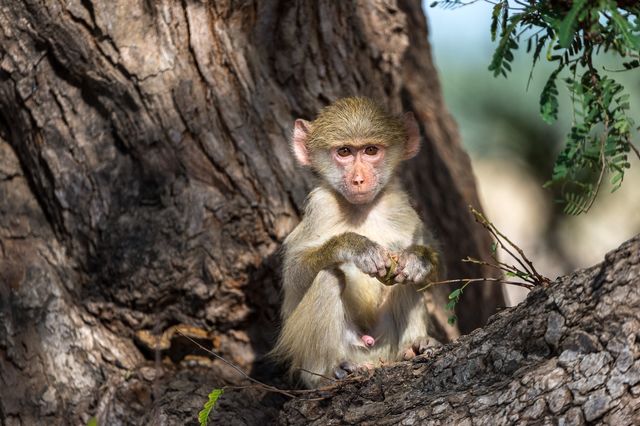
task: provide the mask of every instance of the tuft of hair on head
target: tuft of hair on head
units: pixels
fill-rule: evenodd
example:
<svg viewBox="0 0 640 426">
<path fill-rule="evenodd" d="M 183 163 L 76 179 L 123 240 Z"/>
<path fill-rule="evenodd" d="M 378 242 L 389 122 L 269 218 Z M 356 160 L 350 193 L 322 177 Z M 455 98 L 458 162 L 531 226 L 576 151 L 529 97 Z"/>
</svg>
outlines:
<svg viewBox="0 0 640 426">
<path fill-rule="evenodd" d="M 370 98 L 362 97 L 346 97 L 338 100 L 322 109 L 317 117 L 312 123 L 307 144 L 310 150 L 331 148 L 337 144 L 349 141 L 365 141 L 369 143 L 375 143 L 385 146 L 403 143 L 407 138 L 407 132 L 402 119 L 391 114 Z"/>
</svg>

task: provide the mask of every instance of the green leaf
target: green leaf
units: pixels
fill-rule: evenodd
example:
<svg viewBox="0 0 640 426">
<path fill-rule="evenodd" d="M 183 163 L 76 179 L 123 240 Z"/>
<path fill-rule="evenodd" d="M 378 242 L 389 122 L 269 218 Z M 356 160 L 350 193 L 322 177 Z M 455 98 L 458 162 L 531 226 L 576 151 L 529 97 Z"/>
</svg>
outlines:
<svg viewBox="0 0 640 426">
<path fill-rule="evenodd" d="M 614 185 L 615 185 L 622 181 L 624 177 L 624 173 L 616 173 L 611 180 L 611 184 Z"/>
<path fill-rule="evenodd" d="M 640 50 L 640 36 L 633 34 L 628 22 L 618 11 L 616 7 L 611 7 L 609 10 L 612 16 L 612 19 L 619 32 L 623 37 L 625 41 L 629 48 L 636 51 Z"/>
<path fill-rule="evenodd" d="M 558 91 L 556 82 L 558 74 L 563 70 L 563 65 L 554 70 L 550 75 L 541 93 L 540 100 L 540 113 L 544 121 L 551 124 L 557 120 L 559 107 L 558 96 Z"/>
<path fill-rule="evenodd" d="M 449 294 L 448 298 L 449 300 L 458 299 L 462 293 L 462 289 L 457 289 L 455 290 Z"/>
<path fill-rule="evenodd" d="M 570 45 L 577 26 L 577 19 L 579 13 L 586 4 L 586 0 L 575 0 L 571 8 L 558 27 L 558 43 L 561 47 L 566 48 Z"/>
<path fill-rule="evenodd" d="M 457 316 L 453 315 L 448 318 L 448 324 L 453 325 L 455 324 L 457 320 Z"/>
<path fill-rule="evenodd" d="M 215 389 L 209 393 L 207 402 L 204 405 L 203 409 L 199 412 L 198 417 L 199 422 L 201 426 L 207 426 L 208 420 L 210 413 L 215 406 L 220 396 L 223 394 L 224 390 L 222 389 Z"/>
<path fill-rule="evenodd" d="M 98 422 L 96 417 L 91 417 L 87 423 L 87 426 L 98 426 Z"/>
<path fill-rule="evenodd" d="M 508 25 L 506 25 L 506 20 L 503 21 L 503 32 L 499 42 L 493 54 L 491 62 L 488 69 L 493 72 L 494 76 L 502 75 L 506 77 L 507 71 L 505 65 L 512 61 L 514 57 L 512 50 L 517 49 L 518 48 L 518 44 L 514 36 L 516 29 L 526 14 L 519 14 L 511 17 Z"/>
<path fill-rule="evenodd" d="M 533 59 L 532 64 L 527 83 L 527 91 L 528 89 L 533 77 L 533 73 L 540 56 L 542 50 L 548 38 L 547 34 L 542 36 L 536 39 L 536 46 L 533 55 Z M 531 41 L 531 38 L 528 40 Z"/>
<path fill-rule="evenodd" d="M 590 190 L 586 190 L 586 191 L 578 193 L 567 193 L 565 197 L 565 202 L 564 213 L 571 215 L 577 215 L 586 211 L 586 208 L 589 202 L 589 198 L 592 194 Z"/>
</svg>

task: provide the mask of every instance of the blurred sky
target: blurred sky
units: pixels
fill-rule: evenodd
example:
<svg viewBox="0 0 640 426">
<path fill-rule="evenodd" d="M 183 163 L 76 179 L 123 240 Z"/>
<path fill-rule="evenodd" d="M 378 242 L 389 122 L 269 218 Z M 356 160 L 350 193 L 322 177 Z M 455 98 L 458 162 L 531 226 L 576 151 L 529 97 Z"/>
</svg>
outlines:
<svg viewBox="0 0 640 426">
<path fill-rule="evenodd" d="M 455 61 L 464 62 L 488 62 L 492 51 L 492 45 L 489 30 L 492 5 L 483 1 L 479 1 L 473 4 L 455 9 L 444 9 L 440 7 L 429 7 L 432 1 L 423 1 L 423 8 L 427 16 L 429 26 L 430 38 L 437 64 L 442 61 L 448 63 Z"/>
</svg>

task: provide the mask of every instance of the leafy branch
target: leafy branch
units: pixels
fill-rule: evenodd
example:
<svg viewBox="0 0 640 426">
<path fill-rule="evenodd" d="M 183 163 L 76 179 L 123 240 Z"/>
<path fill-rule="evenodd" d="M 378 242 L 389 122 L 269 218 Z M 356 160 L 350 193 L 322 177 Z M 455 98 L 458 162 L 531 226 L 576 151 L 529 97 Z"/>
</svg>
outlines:
<svg viewBox="0 0 640 426">
<path fill-rule="evenodd" d="M 462 262 L 485 266 L 499 270 L 508 278 L 516 278 L 522 281 L 517 281 L 501 278 L 465 278 L 436 281 L 430 282 L 419 290 L 421 291 L 437 285 L 448 284 L 463 284 L 449 294 L 446 309 L 453 312 L 467 286 L 476 282 L 486 282 L 519 286 L 530 290 L 537 286 L 549 284 L 551 280 L 538 272 L 530 259 L 526 257 L 523 250 L 507 237 L 479 211 L 470 205 L 469 210 L 477 222 L 481 224 L 491 235 L 494 241 L 491 247 L 491 254 L 492 262 L 485 261 L 470 257 L 464 258 Z M 498 248 L 509 255 L 516 263 L 510 264 L 498 260 Z M 451 324 L 455 323 L 457 317 L 453 313 L 447 321 Z"/>
<path fill-rule="evenodd" d="M 628 155 L 631 150 L 640 159 L 640 151 L 632 144 L 632 135 L 635 125 L 629 114 L 629 96 L 622 85 L 603 73 L 624 71 L 640 68 L 640 2 L 625 0 L 579 0 L 567 1 L 517 0 L 510 2 L 506 0 L 484 1 L 493 4 L 490 29 L 492 38 L 497 44 L 488 69 L 496 76 L 508 77 L 515 52 L 522 42 L 526 42 L 526 53 L 532 53 L 532 65 L 529 81 L 536 65 L 544 52 L 547 61 L 556 67 L 550 74 L 540 96 L 540 113 L 543 120 L 550 124 L 557 120 L 559 109 L 558 81 L 562 75 L 572 101 L 573 121 L 565 140 L 564 148 L 557 158 L 550 180 L 543 186 L 557 188 L 566 214 L 578 214 L 588 211 L 593 204 L 606 175 L 609 174 L 612 193 L 621 186 L 625 172 L 630 166 Z M 599 54 L 608 52 L 626 59 L 621 70 L 596 69 L 594 58 Z M 445 0 L 431 3 L 447 8 L 462 7 L 479 1 Z"/>
</svg>

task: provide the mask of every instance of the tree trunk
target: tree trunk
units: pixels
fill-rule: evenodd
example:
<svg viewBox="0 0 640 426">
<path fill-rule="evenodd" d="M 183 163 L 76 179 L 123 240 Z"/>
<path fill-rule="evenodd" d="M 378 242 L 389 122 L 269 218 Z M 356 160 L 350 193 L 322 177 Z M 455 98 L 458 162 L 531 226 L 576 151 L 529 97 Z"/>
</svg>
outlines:
<svg viewBox="0 0 640 426">
<path fill-rule="evenodd" d="M 488 258 L 490 241 L 467 212 L 467 204 L 479 205 L 469 159 L 461 148 L 455 125 L 444 107 L 427 40 L 426 24 L 418 0 L 331 2 L 275 1 L 235 1 L 26 0 L 0 2 L 0 415 L 3 424 L 80 424 L 97 415 L 101 424 L 138 424 L 142 417 L 152 425 L 191 422 L 211 388 L 240 382 L 240 377 L 218 360 L 210 358 L 180 334 L 187 335 L 248 371 L 272 381 L 277 373 L 256 362 L 270 347 L 277 331 L 279 298 L 279 245 L 298 221 L 305 196 L 313 184 L 311 176 L 295 167 L 287 142 L 294 117 L 312 118 L 322 106 L 340 97 L 357 94 L 376 97 L 395 112 L 414 110 L 426 139 L 421 154 L 402 172 L 420 213 L 442 242 L 449 277 L 488 276 L 493 272 L 458 262 L 465 256 Z M 479 326 L 503 303 L 499 287 L 477 286 L 467 293 L 459 315 L 463 333 Z M 275 417 L 281 400 L 267 395 L 261 402 L 230 396 L 219 405 L 234 421 L 256 422 Z M 447 341 L 456 337 L 459 330 L 446 324 L 445 288 L 433 292 L 434 331 Z"/>
</svg>

